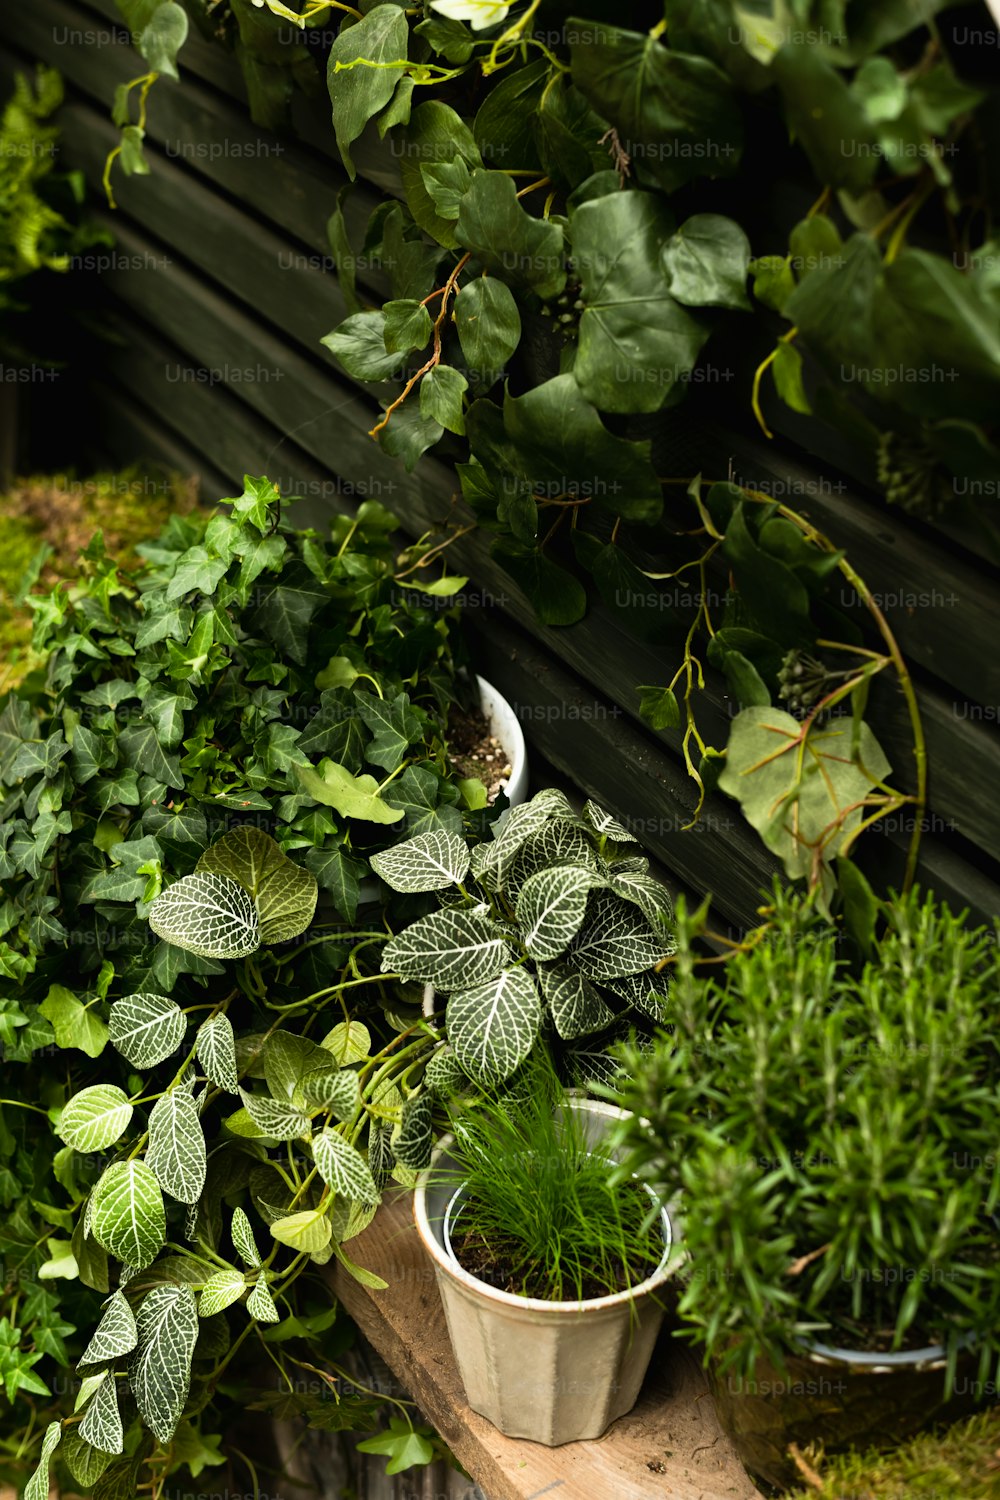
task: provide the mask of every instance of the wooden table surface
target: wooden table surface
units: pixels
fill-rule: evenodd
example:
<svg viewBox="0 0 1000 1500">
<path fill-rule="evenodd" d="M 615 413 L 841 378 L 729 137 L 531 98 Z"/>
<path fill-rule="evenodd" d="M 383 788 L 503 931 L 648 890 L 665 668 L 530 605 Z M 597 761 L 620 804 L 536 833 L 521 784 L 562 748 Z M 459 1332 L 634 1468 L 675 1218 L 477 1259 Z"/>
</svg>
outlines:
<svg viewBox="0 0 1000 1500">
<path fill-rule="evenodd" d="M 389 1285 L 385 1292 L 365 1289 L 334 1261 L 328 1271 L 338 1298 L 490 1500 L 669 1500 L 758 1500 L 758 1495 L 719 1425 L 698 1359 L 664 1328 L 637 1406 L 599 1439 L 553 1448 L 504 1436 L 467 1406 L 449 1339 L 432 1263 L 421 1244 L 412 1220 L 412 1196 L 404 1193 L 381 1208 L 371 1226 L 347 1246 L 352 1260 L 382 1277 Z"/>
</svg>

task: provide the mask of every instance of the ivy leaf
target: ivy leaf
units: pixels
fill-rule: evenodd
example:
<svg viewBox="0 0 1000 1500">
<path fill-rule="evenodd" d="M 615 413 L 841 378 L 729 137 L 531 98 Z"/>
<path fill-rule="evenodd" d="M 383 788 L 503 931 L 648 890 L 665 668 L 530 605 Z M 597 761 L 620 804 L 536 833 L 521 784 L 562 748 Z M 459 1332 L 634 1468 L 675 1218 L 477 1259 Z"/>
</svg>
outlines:
<svg viewBox="0 0 1000 1500">
<path fill-rule="evenodd" d="M 196 1203 L 203 1192 L 207 1171 L 207 1151 L 196 1102 L 186 1089 L 175 1087 L 162 1096 L 153 1107 L 149 1121 L 149 1140 L 145 1158 L 146 1164 L 165 1191 L 178 1201 L 188 1204 Z"/>
<path fill-rule="evenodd" d="M 587 608 L 587 594 L 580 581 L 565 568 L 554 562 L 535 546 L 529 546 L 515 540 L 500 537 L 491 544 L 491 555 L 513 579 L 531 603 L 542 625 L 563 626 L 573 624 L 583 618 Z"/>
<path fill-rule="evenodd" d="M 733 721 L 719 788 L 737 800 L 745 817 L 757 830 L 767 847 L 780 857 L 790 878 L 812 878 L 819 864 L 827 892 L 833 886 L 828 862 L 849 851 L 850 838 L 866 814 L 864 799 L 889 775 L 890 765 L 868 725 L 862 722 L 856 745 L 852 720 L 833 720 L 827 725 L 807 730 L 793 716 L 777 708 L 751 707 L 743 710 Z"/>
<path fill-rule="evenodd" d="M 310 624 L 314 615 L 328 600 L 328 595 L 303 565 L 285 566 L 281 574 L 281 582 L 269 591 L 252 617 L 253 628 L 261 631 L 276 647 L 293 661 L 301 664 L 305 661 Z"/>
<path fill-rule="evenodd" d="M 374 736 L 366 751 L 366 759 L 390 772 L 394 771 L 403 763 L 408 747 L 420 736 L 424 720 L 411 705 L 408 693 L 402 692 L 390 700 L 360 692 L 355 694 L 357 711 Z"/>
<path fill-rule="evenodd" d="M 512 179 L 501 172 L 477 170 L 472 173 L 470 186 L 460 203 L 455 228 L 456 242 L 477 256 L 485 266 L 515 285 L 535 292 L 544 299 L 554 297 L 562 291 L 566 283 L 563 232 L 559 224 L 534 218 L 521 207 Z"/>
<path fill-rule="evenodd" d="M 750 309 L 746 283 L 751 254 L 749 241 L 744 231 L 735 221 L 717 214 L 699 214 L 688 219 L 674 233 L 662 248 L 662 259 L 671 295 L 685 305 Z"/>
<path fill-rule="evenodd" d="M 325 1211 L 317 1209 L 301 1211 L 271 1222 L 270 1231 L 273 1238 L 297 1251 L 315 1254 L 323 1251 L 329 1245 L 332 1235 L 331 1225 Z"/>
<path fill-rule="evenodd" d="M 681 710 L 675 693 L 672 689 L 659 687 L 652 685 L 645 685 L 638 688 L 640 696 L 640 712 L 643 719 L 654 730 L 661 731 L 678 729 L 681 724 Z"/>
<path fill-rule="evenodd" d="M 54 776 L 61 762 L 70 753 L 70 748 L 61 732 L 57 731 L 44 740 L 27 740 L 21 743 L 13 762 L 12 777 L 15 780 L 29 777 L 40 772 L 47 778 Z"/>
<path fill-rule="evenodd" d="M 155 899 L 149 913 L 149 924 L 153 932 L 173 945 L 205 958 L 236 958 L 256 952 L 260 945 L 260 930 L 256 908 L 242 885 L 232 879 L 209 872 L 197 871 L 173 883 Z"/>
<path fill-rule="evenodd" d="M 57 1132 L 60 1138 L 69 1146 L 82 1153 L 98 1152 L 115 1143 L 124 1134 L 132 1117 L 133 1107 L 125 1093 L 115 1085 L 101 1084 L 85 1088 L 70 1099 L 62 1112 Z"/>
<path fill-rule="evenodd" d="M 39 1462 L 25 1486 L 23 1500 L 49 1500 L 50 1489 L 49 1482 L 49 1469 L 51 1458 L 60 1441 L 61 1425 L 60 1421 L 53 1421 L 47 1427 L 43 1438 Z"/>
<path fill-rule="evenodd" d="M 339 915 L 347 922 L 353 923 L 356 915 L 360 892 L 360 883 L 365 874 L 364 864 L 351 856 L 342 845 L 336 844 L 326 849 L 312 848 L 305 853 L 305 865 L 314 875 L 320 887 L 328 892 Z"/>
<path fill-rule="evenodd" d="M 673 215 L 657 195 L 631 191 L 590 201 L 576 210 L 571 219 L 574 253 L 581 280 L 584 306 L 579 329 L 579 347 L 572 371 L 583 395 L 598 408 L 612 412 L 645 412 L 658 410 L 690 375 L 709 332 L 708 324 L 697 319 L 671 295 L 662 259 L 663 244 L 674 225 Z"/>
<path fill-rule="evenodd" d="M 803 364 L 801 354 L 791 343 L 782 340 L 777 344 L 771 368 L 775 386 L 779 396 L 790 409 L 807 415 L 811 413 L 812 409 L 805 392 L 802 373 Z"/>
<path fill-rule="evenodd" d="M 613 122 L 625 151 L 634 158 L 641 171 L 669 193 L 694 177 L 732 175 L 738 168 L 742 147 L 742 124 L 733 89 L 725 75 L 707 58 L 671 51 L 654 36 L 572 18 L 566 23 L 570 38 L 572 81 L 602 118 Z"/>
<path fill-rule="evenodd" d="M 407 59 L 408 27 L 404 10 L 393 4 L 379 4 L 354 25 L 340 32 L 330 49 L 327 78 L 337 144 L 351 180 L 357 172 L 348 149 L 361 134 L 365 126 L 391 99 L 404 69 L 390 64 Z M 364 59 L 378 66 L 349 66 L 358 59 Z"/>
<path fill-rule="evenodd" d="M 512 1075 L 528 1055 L 539 1033 L 542 1019 L 541 998 L 531 975 L 523 967 L 505 970 L 483 983 L 452 993 L 447 1006 L 446 1019 L 448 1039 L 461 1064 L 475 1081 L 483 1085 L 501 1082 Z"/>
<path fill-rule="evenodd" d="M 231 1229 L 231 1236 L 236 1250 L 247 1266 L 251 1268 L 260 1268 L 262 1263 L 260 1255 L 249 1219 L 243 1209 L 238 1207 L 233 1210 Z"/>
<path fill-rule="evenodd" d="M 428 308 L 414 298 L 388 301 L 383 305 L 384 323 L 384 347 L 389 354 L 407 353 L 411 350 L 424 348 L 430 339 L 432 330 L 432 322 Z"/>
<path fill-rule="evenodd" d="M 124 1431 L 118 1404 L 117 1383 L 113 1372 L 109 1371 L 104 1376 L 91 1399 L 80 1426 L 80 1437 L 98 1451 L 113 1455 L 122 1454 L 124 1446 Z"/>
<path fill-rule="evenodd" d="M 97 1058 L 103 1050 L 109 1035 L 108 1028 L 94 1009 L 83 1004 L 67 989 L 60 985 L 51 985 L 37 1012 L 52 1024 L 57 1046 L 64 1049 L 78 1049 L 91 1058 Z"/>
<path fill-rule="evenodd" d="M 167 997 L 150 993 L 139 992 L 121 999 L 112 1005 L 109 1020 L 109 1033 L 113 1046 L 135 1067 L 146 1069 L 157 1065 L 178 1051 L 185 1035 L 188 1020 L 178 1005 Z"/>
<path fill-rule="evenodd" d="M 138 49 L 152 72 L 161 73 L 175 80 L 179 78 L 176 62 L 177 54 L 188 36 L 188 16 L 182 6 L 173 0 L 163 0 L 154 7 L 147 23 L 137 37 Z M 121 1452 L 120 1448 L 106 1451 Z"/>
<path fill-rule="evenodd" d="M 351 1200 L 378 1204 L 380 1197 L 368 1165 L 360 1153 L 338 1131 L 327 1129 L 315 1136 L 312 1145 L 317 1168 L 322 1178 L 333 1191 Z"/>
<path fill-rule="evenodd" d="M 466 843 L 456 834 L 432 830 L 370 857 L 371 867 L 397 892 L 423 892 L 445 888 L 463 880 L 469 869 L 470 857 Z"/>
<path fill-rule="evenodd" d="M 455 220 L 458 216 L 461 202 L 471 183 L 471 171 L 464 158 L 457 156 L 453 162 L 421 163 L 420 170 L 424 185 L 437 213 L 441 218 Z"/>
<path fill-rule="evenodd" d="M 507 956 L 507 945 L 488 918 L 475 913 L 457 909 L 446 909 L 429 914 L 411 925 L 384 946 L 381 965 L 383 972 L 398 972 L 401 978 L 432 982 L 443 990 L 473 986 L 490 979 L 498 973 Z"/>
<path fill-rule="evenodd" d="M 319 341 L 338 358 L 347 373 L 355 379 L 380 382 L 389 379 L 402 369 L 406 361 L 406 350 L 387 351 L 387 321 L 383 310 L 368 310 L 351 315 L 331 333 Z"/>
<path fill-rule="evenodd" d="M 225 1091 L 235 1094 L 239 1093 L 238 1072 L 233 1027 L 226 1014 L 219 1014 L 204 1022 L 196 1035 L 196 1056 L 207 1078 Z"/>
<path fill-rule="evenodd" d="M 430 1464 L 435 1458 L 434 1446 L 425 1434 L 414 1429 L 406 1418 L 391 1418 L 389 1431 L 356 1444 L 358 1451 L 386 1456 L 388 1460 L 385 1472 L 391 1476 L 415 1467 Z"/>
<path fill-rule="evenodd" d="M 99 1324 L 78 1363 L 78 1368 L 111 1362 L 132 1352 L 137 1342 L 137 1331 L 132 1309 L 123 1292 L 116 1290 L 107 1303 Z"/>
<path fill-rule="evenodd" d="M 248 1313 L 258 1322 L 275 1323 L 280 1321 L 280 1317 L 266 1282 L 266 1273 L 262 1270 L 256 1284 L 248 1297 L 246 1305 Z"/>
<path fill-rule="evenodd" d="M 195 1297 L 190 1285 L 168 1283 L 152 1288 L 139 1305 L 136 1316 L 138 1343 L 129 1371 L 131 1388 L 141 1416 L 158 1441 L 165 1445 L 170 1442 L 186 1403 L 190 1382 L 191 1364 L 199 1329 Z"/>
<path fill-rule="evenodd" d="M 343 816 L 381 824 L 397 823 L 403 816 L 403 809 L 391 807 L 379 797 L 379 785 L 373 776 L 367 775 L 354 776 L 346 767 L 324 758 L 317 769 L 296 767 L 296 775 L 304 791 L 317 802 L 334 808 Z"/>
<path fill-rule="evenodd" d="M 91 1200 L 92 1209 L 91 1232 L 101 1246 L 120 1261 L 139 1270 L 143 1269 L 154 1260 L 165 1239 L 165 1212 L 159 1183 L 153 1173 L 141 1160 L 114 1163 L 107 1168 L 95 1187 Z"/>
<path fill-rule="evenodd" d="M 439 364 L 433 368 L 424 376 L 420 386 L 420 410 L 425 418 L 439 422 L 447 431 L 464 436 L 465 428 L 462 397 L 469 386 L 465 376 L 451 366 Z"/>
<path fill-rule="evenodd" d="M 436 830 L 459 832 L 463 826 L 461 814 L 453 803 L 444 800 L 450 789 L 443 776 L 424 765 L 411 765 L 388 787 L 385 801 L 405 814 L 405 831 L 411 835 Z"/>
<path fill-rule="evenodd" d="M 789 40 L 774 54 L 769 70 L 780 89 L 789 123 L 821 182 L 859 196 L 870 186 L 880 163 L 876 134 L 859 99 L 854 95 L 839 71 L 824 59 L 815 46 Z"/>
<path fill-rule="evenodd" d="M 285 855 L 274 839 L 258 828 L 246 825 L 233 829 L 203 853 L 196 868 L 237 881 L 252 898 L 258 917 L 261 942 L 267 944 L 286 942 L 302 933 L 309 925 L 314 915 L 318 891 L 316 879 L 311 872 L 296 864 Z"/>
<path fill-rule="evenodd" d="M 205 1283 L 198 1298 L 198 1313 L 201 1318 L 209 1317 L 223 1311 L 241 1298 L 246 1290 L 246 1282 L 242 1272 L 234 1269 L 225 1269 L 214 1273 Z"/>
<path fill-rule="evenodd" d="M 414 108 L 405 136 L 401 141 L 400 173 L 408 207 L 415 222 L 441 245 L 451 249 L 456 243 L 454 221 L 439 215 L 424 178 L 423 168 L 429 164 L 452 162 L 460 158 L 471 168 L 482 167 L 482 159 L 471 131 L 455 110 L 436 99 L 430 99 Z"/>
<path fill-rule="evenodd" d="M 613 1021 L 614 1015 L 596 988 L 581 974 L 567 964 L 540 964 L 537 971 L 538 982 L 544 999 L 548 1006 L 558 1035 L 567 1041 L 602 1029 Z"/>
<path fill-rule="evenodd" d="M 481 276 L 473 279 L 460 289 L 454 304 L 454 319 L 463 355 L 473 384 L 490 386 L 503 372 L 508 361 L 518 346 L 521 336 L 521 322 L 516 300 L 507 285 L 495 276 Z"/>
<path fill-rule="evenodd" d="M 530 956 L 537 961 L 549 961 L 557 958 L 566 950 L 585 918 L 589 890 L 603 882 L 603 877 L 591 869 L 583 867 L 561 866 L 552 869 L 542 870 L 528 878 L 518 894 L 516 912 L 523 942 Z"/>
<path fill-rule="evenodd" d="M 119 734 L 119 745 L 122 757 L 130 767 L 173 789 L 183 789 L 183 782 L 177 757 L 165 753 L 159 742 L 155 725 L 146 723 L 124 730 Z"/>
</svg>

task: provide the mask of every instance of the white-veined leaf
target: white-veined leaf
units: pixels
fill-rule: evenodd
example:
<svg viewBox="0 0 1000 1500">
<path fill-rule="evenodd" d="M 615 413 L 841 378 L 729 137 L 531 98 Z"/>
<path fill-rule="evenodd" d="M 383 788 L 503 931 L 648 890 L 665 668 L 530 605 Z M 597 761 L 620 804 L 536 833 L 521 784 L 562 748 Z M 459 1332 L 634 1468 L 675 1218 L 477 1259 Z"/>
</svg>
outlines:
<svg viewBox="0 0 1000 1500">
<path fill-rule="evenodd" d="M 133 1107 L 122 1090 L 114 1085 L 102 1084 L 85 1088 L 69 1100 L 62 1113 L 58 1129 L 59 1137 L 75 1150 L 83 1153 L 100 1151 L 115 1143 L 125 1131 L 133 1115 Z"/>
<path fill-rule="evenodd" d="M 23 1500 L 49 1500 L 50 1487 L 49 1482 L 49 1468 L 52 1455 L 59 1443 L 61 1434 L 61 1425 L 59 1421 L 54 1421 L 47 1426 L 43 1439 L 39 1463 L 25 1486 Z"/>
<path fill-rule="evenodd" d="M 275 1323 L 280 1321 L 280 1316 L 266 1282 L 266 1275 L 262 1269 L 256 1284 L 250 1294 L 246 1303 L 248 1314 L 258 1322 Z"/>
<path fill-rule="evenodd" d="M 543 996 L 548 1005 L 558 1034 L 564 1039 L 569 1040 L 592 1033 L 614 1021 L 614 1014 L 596 988 L 580 973 L 568 965 L 558 964 L 539 965 L 537 976 Z"/>
<path fill-rule="evenodd" d="M 75 1396 L 73 1409 L 75 1414 L 81 1411 L 85 1406 L 105 1377 L 106 1371 L 102 1370 L 82 1377 Z"/>
<path fill-rule="evenodd" d="M 250 1222 L 244 1210 L 238 1207 L 233 1210 L 231 1229 L 231 1238 L 238 1253 L 248 1267 L 260 1269 L 262 1262 Z"/>
<path fill-rule="evenodd" d="M 665 974 L 650 972 L 620 977 L 608 981 L 608 988 L 643 1014 L 659 1022 L 663 1017 L 663 1008 L 668 996 L 669 980 Z"/>
<path fill-rule="evenodd" d="M 542 1017 L 541 999 L 532 976 L 521 966 L 504 971 L 486 982 L 452 994 L 447 1006 L 446 1023 L 448 1039 L 462 1065 L 475 1080 L 483 1084 L 502 1081 L 511 1075 L 530 1052 L 540 1028 Z"/>
<path fill-rule="evenodd" d="M 134 1066 L 144 1069 L 157 1065 L 178 1050 L 186 1032 L 186 1017 L 174 1001 L 157 994 L 141 992 L 121 998 L 112 1005 L 108 1022 L 111 1041 L 118 1051 Z"/>
<path fill-rule="evenodd" d="M 196 1056 L 206 1076 L 219 1087 L 233 1094 L 239 1094 L 238 1071 L 233 1027 L 226 1014 L 218 1014 L 203 1023 L 196 1036 Z"/>
<path fill-rule="evenodd" d="M 95 1187 L 92 1197 L 91 1231 L 103 1248 L 128 1266 L 141 1270 L 152 1262 L 165 1241 L 165 1212 L 160 1186 L 154 1174 L 141 1160 L 115 1162 L 107 1168 Z"/>
<path fill-rule="evenodd" d="M 417 921 L 384 946 L 382 960 L 383 972 L 397 972 L 402 978 L 433 982 L 441 990 L 472 986 L 491 978 L 502 966 L 507 956 L 507 945 L 488 918 L 478 913 L 445 908 Z"/>
<path fill-rule="evenodd" d="M 122 1454 L 124 1446 L 124 1432 L 117 1398 L 117 1383 L 113 1372 L 109 1371 L 98 1386 L 87 1408 L 80 1426 L 80 1437 L 98 1451 L 112 1455 Z"/>
<path fill-rule="evenodd" d="M 399 892 L 416 893 L 442 889 L 461 881 L 469 870 L 470 856 L 464 841 L 456 834 L 441 830 L 423 833 L 373 856 L 370 861 L 372 867 L 391 888 Z"/>
<path fill-rule="evenodd" d="M 312 1070 L 303 1077 L 301 1084 L 302 1094 L 310 1106 L 329 1110 L 337 1120 L 346 1120 L 356 1111 L 360 1098 L 360 1083 L 358 1074 L 350 1069 L 337 1069 L 331 1057 L 329 1068 Z"/>
<path fill-rule="evenodd" d="M 137 1339 L 135 1319 L 129 1304 L 121 1291 L 115 1291 L 106 1305 L 101 1319 L 78 1364 L 78 1369 L 88 1365 L 106 1363 L 130 1353 L 134 1349 Z"/>
<path fill-rule="evenodd" d="M 659 881 L 645 873 L 621 871 L 613 866 L 610 879 L 611 888 L 621 896 L 635 904 L 655 929 L 661 922 L 671 920 L 673 913 L 673 906 L 669 892 Z"/>
<path fill-rule="evenodd" d="M 586 919 L 568 951 L 569 960 L 590 978 L 603 982 L 624 975 L 638 973 L 652 967 L 672 950 L 672 944 L 664 937 L 657 937 L 637 907 L 611 891 L 599 890 L 590 893 Z"/>
<path fill-rule="evenodd" d="M 396 1162 L 391 1145 L 391 1128 L 388 1123 L 377 1120 L 372 1120 L 369 1127 L 368 1148 L 368 1165 L 376 1188 L 380 1193 L 389 1180 Z"/>
<path fill-rule="evenodd" d="M 353 1020 L 347 1022 L 338 1022 L 322 1040 L 320 1045 L 331 1053 L 338 1064 L 343 1067 L 365 1059 L 370 1055 L 372 1042 L 370 1031 L 362 1022 Z"/>
<path fill-rule="evenodd" d="M 314 875 L 288 858 L 274 840 L 260 829 L 248 825 L 234 828 L 200 857 L 197 869 L 230 878 L 243 887 L 252 898 L 258 915 L 261 942 L 267 944 L 285 942 L 301 934 L 312 922 L 319 888 Z"/>
<path fill-rule="evenodd" d="M 196 1103 L 191 1095 L 183 1088 L 174 1088 L 160 1098 L 153 1107 L 149 1122 L 149 1140 L 145 1160 L 163 1189 L 179 1202 L 189 1204 L 197 1202 L 203 1190 L 207 1171 L 207 1150 Z"/>
<path fill-rule="evenodd" d="M 323 1250 L 330 1242 L 332 1232 L 330 1222 L 323 1210 L 305 1210 L 286 1216 L 272 1223 L 270 1229 L 272 1236 L 280 1242 L 296 1250 L 313 1254 Z"/>
<path fill-rule="evenodd" d="M 268 1137 L 275 1140 L 289 1140 L 310 1134 L 310 1124 L 308 1116 L 291 1104 L 275 1100 L 268 1097 L 252 1095 L 241 1088 L 240 1096 L 251 1121 Z"/>
<path fill-rule="evenodd" d="M 530 955 L 538 961 L 552 961 L 563 953 L 581 926 L 586 913 L 588 892 L 597 884 L 603 883 L 603 878 L 594 870 L 579 866 L 563 865 L 542 870 L 528 878 L 518 895 L 516 911 L 525 947 Z"/>
<path fill-rule="evenodd" d="M 568 800 L 558 789 L 548 788 L 537 794 L 530 801 L 511 808 L 506 814 L 493 843 L 493 862 L 498 883 L 501 887 L 520 849 L 527 839 L 540 832 L 553 819 L 574 823 L 579 821 Z"/>
<path fill-rule="evenodd" d="M 423 1080 L 425 1087 L 441 1099 L 446 1099 L 469 1086 L 469 1079 L 452 1048 L 445 1046 L 439 1046 L 432 1055 L 425 1069 Z"/>
<path fill-rule="evenodd" d="M 246 1289 L 246 1282 L 242 1273 L 234 1268 L 216 1271 L 205 1283 L 198 1298 L 198 1313 L 201 1318 L 209 1317 L 224 1310 L 242 1297 Z"/>
<path fill-rule="evenodd" d="M 518 892 L 531 876 L 560 864 L 580 866 L 597 870 L 600 863 L 593 844 L 594 834 L 576 821 L 572 822 L 562 819 L 548 821 L 542 828 L 525 839 L 505 870 L 504 888 Z"/>
<path fill-rule="evenodd" d="M 111 1455 L 99 1452 L 81 1439 L 77 1427 L 67 1431 L 62 1440 L 60 1457 L 75 1481 L 86 1490 L 90 1491 L 112 1461 Z"/>
<path fill-rule="evenodd" d="M 317 1168 L 322 1178 L 333 1191 L 348 1198 L 376 1204 L 380 1197 L 368 1165 L 358 1150 L 334 1130 L 324 1130 L 313 1139 L 313 1152 Z"/>
<path fill-rule="evenodd" d="M 189 1284 L 167 1283 L 152 1288 L 139 1305 L 136 1315 L 138 1344 L 130 1365 L 130 1384 L 141 1416 L 158 1441 L 166 1445 L 172 1437 L 186 1402 L 190 1382 L 191 1362 L 199 1328 L 195 1295 Z"/>
<path fill-rule="evenodd" d="M 315 1068 L 330 1068 L 332 1060 L 328 1052 L 310 1039 L 293 1032 L 278 1029 L 268 1037 L 261 1054 L 264 1076 L 269 1093 L 277 1101 L 290 1101 L 305 1073 Z"/>
<path fill-rule="evenodd" d="M 433 1100 L 429 1092 L 421 1092 L 404 1102 L 401 1120 L 392 1134 L 391 1145 L 396 1162 L 402 1166 L 419 1171 L 429 1164 L 433 1141 Z"/>
<path fill-rule="evenodd" d="M 209 872 L 197 870 L 173 883 L 156 898 L 149 911 L 149 923 L 152 930 L 167 942 L 202 957 L 215 959 L 247 956 L 259 948 L 261 939 L 257 912 L 246 890 L 235 880 Z"/>
<path fill-rule="evenodd" d="M 637 843 L 635 836 L 604 809 L 592 800 L 588 800 L 584 806 L 584 817 L 598 833 L 616 843 Z"/>
</svg>

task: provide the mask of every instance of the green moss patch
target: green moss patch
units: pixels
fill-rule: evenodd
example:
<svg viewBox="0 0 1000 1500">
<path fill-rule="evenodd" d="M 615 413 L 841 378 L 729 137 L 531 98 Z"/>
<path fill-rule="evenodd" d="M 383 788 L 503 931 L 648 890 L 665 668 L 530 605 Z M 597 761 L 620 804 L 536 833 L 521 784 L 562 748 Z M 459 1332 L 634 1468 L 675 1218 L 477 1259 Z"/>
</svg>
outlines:
<svg viewBox="0 0 1000 1500">
<path fill-rule="evenodd" d="M 997 1500 L 1000 1495 L 1000 1406 L 941 1432 L 926 1433 L 888 1454 L 862 1453 L 806 1463 L 813 1477 L 803 1472 L 804 1485 L 786 1500 Z"/>
</svg>

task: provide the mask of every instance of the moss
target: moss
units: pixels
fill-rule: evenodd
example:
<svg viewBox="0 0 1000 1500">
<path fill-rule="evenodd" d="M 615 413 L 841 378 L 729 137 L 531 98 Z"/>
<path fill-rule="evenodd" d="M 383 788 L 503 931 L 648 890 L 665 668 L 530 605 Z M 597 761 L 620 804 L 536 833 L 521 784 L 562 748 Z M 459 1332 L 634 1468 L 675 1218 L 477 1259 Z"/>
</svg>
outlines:
<svg viewBox="0 0 1000 1500">
<path fill-rule="evenodd" d="M 107 547 L 125 563 L 135 562 L 135 545 L 157 533 L 172 512 L 190 510 L 196 501 L 196 482 L 174 474 L 146 472 L 133 468 L 117 473 L 102 473 L 83 481 L 72 476 L 33 476 L 15 481 L 0 498 L 0 692 L 14 686 L 35 664 L 31 650 L 31 611 L 23 599 L 24 593 L 50 589 L 76 572 L 76 559 L 97 530 L 103 532 Z"/>
<path fill-rule="evenodd" d="M 1000 1495 L 1000 1406 L 944 1431 L 924 1434 L 891 1452 L 852 1454 L 826 1460 L 804 1459 L 803 1478 L 811 1479 L 804 1469 L 812 1470 L 812 1480 L 785 1500 L 997 1500 Z"/>
</svg>

